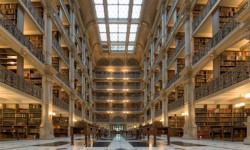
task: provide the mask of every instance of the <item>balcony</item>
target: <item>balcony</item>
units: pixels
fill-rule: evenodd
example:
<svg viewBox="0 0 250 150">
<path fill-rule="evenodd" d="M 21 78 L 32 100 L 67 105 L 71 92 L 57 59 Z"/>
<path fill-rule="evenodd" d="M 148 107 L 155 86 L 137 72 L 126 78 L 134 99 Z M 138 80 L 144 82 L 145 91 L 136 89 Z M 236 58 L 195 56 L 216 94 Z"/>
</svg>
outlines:
<svg viewBox="0 0 250 150">
<path fill-rule="evenodd" d="M 63 49 L 61 47 L 57 40 L 54 38 L 52 38 L 52 42 L 54 47 L 57 51 L 58 53 L 63 59 L 68 66 L 69 66 L 69 60 L 68 56 L 65 55 L 67 54 L 65 54 Z"/>
<path fill-rule="evenodd" d="M 82 79 L 77 70 L 76 68 L 75 70 L 75 76 L 81 84 L 82 80 Z"/>
<path fill-rule="evenodd" d="M 183 106 L 184 106 L 184 97 L 181 97 L 179 98 L 175 101 L 168 104 L 168 110 L 169 112 L 173 110 L 177 109 Z"/>
<path fill-rule="evenodd" d="M 198 53 L 196 53 L 193 57 L 193 65 L 195 64 L 207 54 L 211 49 L 219 44 L 224 39 L 233 31 L 241 24 L 237 22 L 236 23 L 235 18 L 238 16 L 247 8 L 247 4 L 249 3 L 247 3 L 232 17 L 231 21 L 226 24 L 214 35 L 210 41 L 208 41 L 206 45 L 200 49 Z"/>
<path fill-rule="evenodd" d="M 155 112 L 155 117 L 160 117 L 162 114 L 162 110 L 161 109 Z"/>
<path fill-rule="evenodd" d="M 13 37 L 14 38 L 27 48 L 35 57 L 43 63 L 44 63 L 44 56 L 41 51 L 30 42 L 16 26 L 0 11 L 0 16 L 1 14 L 0 21 L 0 25 L 10 33 Z"/>
<path fill-rule="evenodd" d="M 158 92 L 156 92 L 154 96 L 154 99 L 158 98 L 160 95 L 160 91 Z"/>
<path fill-rule="evenodd" d="M 162 69 L 159 70 L 161 70 L 157 75 L 154 81 L 154 83 L 157 83 L 158 81 L 162 76 Z"/>
<path fill-rule="evenodd" d="M 34 6 L 30 1 L 31 0 L 21 0 L 21 1 L 30 13 L 35 20 L 36 20 L 39 25 L 41 29 L 44 29 L 44 23 L 43 19 L 39 14 Z"/>
<path fill-rule="evenodd" d="M 64 76 L 59 72 L 59 74 L 58 72 L 56 76 L 69 87 L 70 87 L 70 85 L 69 80 L 66 80 Z"/>
<path fill-rule="evenodd" d="M 99 111 L 119 111 L 117 112 L 122 111 L 136 112 L 140 112 L 143 110 L 140 108 L 116 108 L 112 107 L 114 108 L 108 108 L 110 107 L 102 108 L 98 107 L 94 110 Z"/>
<path fill-rule="evenodd" d="M 96 78 L 105 79 L 110 77 L 110 74 L 99 74 L 95 73 L 95 76 Z"/>
<path fill-rule="evenodd" d="M 53 105 L 54 105 L 64 110 L 69 111 L 69 104 L 61 100 L 57 97 L 53 96 Z"/>
<path fill-rule="evenodd" d="M 26 81 L 24 78 L 19 76 L 13 72 L 7 69 L 1 65 L 0 66 L 0 82 L 18 90 L 30 95 L 39 99 L 42 99 L 42 89 L 39 87 L 35 85 L 31 82 L 30 81 Z"/>
<path fill-rule="evenodd" d="M 135 74 L 131 73 L 126 73 L 125 76 L 125 78 L 131 78 L 132 79 L 141 78 L 141 74 L 139 73 L 133 73 Z"/>
<path fill-rule="evenodd" d="M 166 23 L 168 23 L 173 13 L 175 7 L 176 7 L 178 0 L 174 0 L 171 5 L 171 7 L 168 13 L 168 16 L 166 18 Z"/>
<path fill-rule="evenodd" d="M 227 88 L 243 81 L 248 80 L 249 80 L 250 76 L 250 66 L 248 63 L 246 66 L 242 66 L 236 67 L 233 69 L 223 74 L 217 78 L 212 80 L 212 81 L 200 87 L 195 89 L 195 100 L 198 100 L 202 98 L 217 92 Z"/>
<path fill-rule="evenodd" d="M 76 108 L 75 109 L 75 115 L 79 117 L 82 117 L 82 111 Z"/>
<path fill-rule="evenodd" d="M 206 17 L 209 13 L 211 10 L 215 5 L 218 1 L 219 0 L 208 0 L 207 4 L 206 5 L 198 16 L 194 19 L 193 24 L 193 31 L 195 31 L 201 23 Z"/>
<path fill-rule="evenodd" d="M 103 122 L 108 123 L 121 122 L 128 123 L 126 122 L 133 123 L 134 121 L 134 123 L 138 122 L 142 122 L 142 120 L 138 118 L 129 118 L 122 120 L 116 120 L 102 119 L 99 118 L 94 121 L 96 122 Z"/>
<path fill-rule="evenodd" d="M 60 2 L 64 11 L 66 16 L 68 19 L 69 20 L 70 19 L 68 10 L 63 0 L 60 0 Z"/>
<path fill-rule="evenodd" d="M 167 89 L 168 88 L 178 80 L 180 76 L 178 75 L 180 74 L 175 74 L 174 78 L 170 79 L 166 84 L 165 88 Z"/>
</svg>

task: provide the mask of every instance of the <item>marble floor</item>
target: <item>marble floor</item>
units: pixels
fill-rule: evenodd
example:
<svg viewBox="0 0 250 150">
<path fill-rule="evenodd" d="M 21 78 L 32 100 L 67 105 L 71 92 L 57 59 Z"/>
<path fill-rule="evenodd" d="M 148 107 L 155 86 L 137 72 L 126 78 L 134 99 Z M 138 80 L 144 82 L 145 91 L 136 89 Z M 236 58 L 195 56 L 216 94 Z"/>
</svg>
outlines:
<svg viewBox="0 0 250 150">
<path fill-rule="evenodd" d="M 157 137 L 158 141 L 156 146 L 153 146 L 152 141 L 152 137 L 148 143 L 146 140 L 137 141 L 139 140 L 126 140 L 118 134 L 116 137 L 112 139 L 92 140 L 90 144 L 86 146 L 83 137 L 76 137 L 74 145 L 70 144 L 70 138 L 57 138 L 53 140 L 31 140 L 9 141 L 0 141 L 0 150 L 250 150 L 250 145 L 245 145 L 241 142 L 214 141 L 208 140 L 185 140 L 181 138 L 171 138 L 171 145 L 167 145 L 166 139 L 163 137 Z"/>
</svg>

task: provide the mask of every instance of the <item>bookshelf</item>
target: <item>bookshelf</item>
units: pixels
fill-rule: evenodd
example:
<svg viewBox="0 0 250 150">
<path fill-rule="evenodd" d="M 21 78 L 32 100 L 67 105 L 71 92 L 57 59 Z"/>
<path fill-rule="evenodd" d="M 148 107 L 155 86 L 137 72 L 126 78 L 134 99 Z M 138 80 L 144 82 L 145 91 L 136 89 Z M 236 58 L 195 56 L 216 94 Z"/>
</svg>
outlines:
<svg viewBox="0 0 250 150">
<path fill-rule="evenodd" d="M 185 123 L 185 119 L 184 116 L 169 116 L 168 123 L 171 128 L 171 135 L 177 137 L 182 137 L 183 135 L 183 131 L 182 127 L 183 128 Z"/>
<path fill-rule="evenodd" d="M 231 20 L 231 19 L 235 14 L 236 13 L 237 13 L 239 9 L 236 7 L 219 7 L 219 28 L 221 28 Z"/>
<path fill-rule="evenodd" d="M 27 69 L 25 70 L 24 71 L 23 76 L 25 79 L 30 81 L 34 84 L 41 87 L 42 85 L 42 76 L 37 70 L 33 69 Z"/>
<path fill-rule="evenodd" d="M 68 117 L 63 117 L 61 114 L 60 116 L 56 116 L 52 118 L 52 120 L 54 127 L 54 133 L 55 137 L 67 137 L 68 135 L 68 121 L 69 121 Z"/>
<path fill-rule="evenodd" d="M 243 122 L 247 120 L 246 119 L 250 110 L 250 108 L 245 108 L 243 107 L 237 108 L 230 104 L 222 104 L 218 105 L 196 105 L 195 111 L 195 115 L 197 128 L 197 138 L 207 138 L 205 139 L 211 138 L 211 134 L 213 131 L 213 135 L 214 139 L 229 140 L 231 140 L 233 133 L 234 139 L 235 140 L 241 140 L 241 141 L 245 138 L 246 134 L 246 128 L 243 126 Z"/>
<path fill-rule="evenodd" d="M 1 136 L 0 138 L 16 138 L 16 134 L 14 134 L 15 130 L 18 130 L 20 139 L 21 138 L 38 138 L 39 136 L 39 130 L 41 122 L 41 105 L 39 104 L 1 104 L 0 115 L 1 113 L 2 118 L 0 123 L 1 127 L 5 128 L 5 130 L 1 130 Z"/>
<path fill-rule="evenodd" d="M 18 4 L 0 4 L 0 8 L 2 13 L 16 25 L 17 23 L 17 14 Z"/>
<path fill-rule="evenodd" d="M 40 50 L 41 53 L 43 50 L 43 36 L 41 35 L 26 35 L 27 39 L 36 47 Z"/>
<path fill-rule="evenodd" d="M 250 51 L 224 51 L 220 56 L 220 74 L 222 74 L 228 71 L 233 68 L 243 64 L 250 61 Z"/>
<path fill-rule="evenodd" d="M 196 37 L 194 39 L 194 54 L 198 53 L 202 47 L 203 48 L 207 43 L 207 42 L 211 40 L 211 38 L 205 37 L 198 37 L 200 38 Z"/>
<path fill-rule="evenodd" d="M 43 18 L 44 9 L 42 3 L 40 2 L 33 2 L 31 3 L 35 6 L 36 10 L 41 17 Z"/>
<path fill-rule="evenodd" d="M 177 72 L 183 71 L 182 70 L 184 67 L 185 69 L 185 59 L 183 58 L 178 58 L 177 61 Z"/>
<path fill-rule="evenodd" d="M 213 70 L 200 70 L 195 77 L 195 86 L 196 88 L 201 86 L 209 82 L 213 79 Z"/>
<path fill-rule="evenodd" d="M 52 57 L 52 65 L 58 72 L 59 70 L 59 57 Z"/>
<path fill-rule="evenodd" d="M 193 10 L 193 18 L 195 19 L 200 13 L 203 9 L 205 5 L 203 4 L 199 4 L 195 5 L 195 6 Z"/>
</svg>

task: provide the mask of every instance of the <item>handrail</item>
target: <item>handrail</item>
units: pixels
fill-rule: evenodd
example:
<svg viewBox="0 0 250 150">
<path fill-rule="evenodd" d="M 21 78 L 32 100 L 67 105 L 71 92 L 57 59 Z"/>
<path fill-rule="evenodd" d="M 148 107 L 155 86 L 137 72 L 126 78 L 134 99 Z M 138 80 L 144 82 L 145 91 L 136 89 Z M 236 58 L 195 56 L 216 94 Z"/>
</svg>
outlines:
<svg viewBox="0 0 250 150">
<path fill-rule="evenodd" d="M 59 99 L 58 97 L 54 96 L 53 97 L 53 105 L 57 106 L 58 107 L 67 111 L 69 111 L 69 104 Z"/>
<path fill-rule="evenodd" d="M 194 55 L 192 61 L 193 59 L 193 65 L 195 64 L 202 58 L 214 47 L 219 43 L 226 37 L 235 29 L 241 24 L 237 22 L 236 23 L 235 19 L 238 15 L 242 13 L 247 7 L 248 6 L 247 4 L 249 3 L 246 3 L 231 19 L 231 21 L 230 21 L 223 26 L 205 45 L 199 50 L 199 52 Z"/>
<path fill-rule="evenodd" d="M 43 92 L 41 87 L 37 86 L 31 82 L 26 80 L 22 77 L 0 65 L 0 82 L 5 84 L 9 86 L 25 93 L 35 97 L 39 99 L 42 99 L 42 96 Z"/>
<path fill-rule="evenodd" d="M 171 111 L 181 107 L 184 106 L 184 97 L 181 97 L 179 98 L 175 101 L 172 102 L 168 104 L 168 111 Z"/>
<path fill-rule="evenodd" d="M 26 8 L 27 6 L 27 10 L 29 10 L 31 15 L 32 15 L 37 22 L 43 30 L 44 28 L 44 22 L 42 17 L 40 16 L 35 7 L 32 3 L 32 2 L 29 1 L 31 0 L 21 0 L 21 1 L 25 6 Z"/>
<path fill-rule="evenodd" d="M 64 52 L 64 51 L 58 42 L 54 37 L 52 37 L 52 41 L 53 45 L 57 51 L 63 58 L 68 65 L 69 65 L 69 59 Z"/>
<path fill-rule="evenodd" d="M 70 82 L 64 78 L 62 74 L 59 72 L 58 72 L 56 76 L 62 81 L 69 87 L 70 87 Z"/>
<path fill-rule="evenodd" d="M 198 100 L 211 94 L 215 93 L 231 86 L 248 79 L 250 78 L 250 67 L 249 62 L 247 65 L 245 64 L 241 66 L 236 67 L 229 71 L 214 79 L 210 82 L 200 87 L 196 88 L 194 92 L 195 98 L 195 100 Z"/>
<path fill-rule="evenodd" d="M 173 83 L 177 81 L 179 78 L 180 77 L 178 73 L 176 74 L 175 74 L 174 78 L 171 79 L 167 82 L 165 88 L 166 86 L 166 89 L 170 87 Z"/>
<path fill-rule="evenodd" d="M 43 63 L 44 63 L 44 56 L 37 47 L 34 46 L 23 34 L 13 23 L 13 22 L 8 19 L 2 12 L 1 10 L 0 13 L 0 25 L 6 29 L 13 37 L 26 47 L 27 47 L 28 50 L 39 60 Z"/>
</svg>

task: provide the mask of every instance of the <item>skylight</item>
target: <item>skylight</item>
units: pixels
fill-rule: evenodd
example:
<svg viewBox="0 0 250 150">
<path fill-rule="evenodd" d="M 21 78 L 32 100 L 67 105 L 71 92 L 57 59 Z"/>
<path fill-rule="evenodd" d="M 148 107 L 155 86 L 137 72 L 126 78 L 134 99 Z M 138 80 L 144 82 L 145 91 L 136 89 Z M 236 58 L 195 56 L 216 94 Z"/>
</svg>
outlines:
<svg viewBox="0 0 250 150">
<path fill-rule="evenodd" d="M 114 52 L 124 52 L 126 51 L 130 53 L 134 51 L 134 46 L 137 34 L 139 21 L 140 17 L 143 0 L 104 0 L 106 1 L 100 0 L 93 0 L 95 5 L 96 17 L 97 17 L 98 27 L 100 38 L 102 45 L 109 45 L 108 49 Z"/>
</svg>

